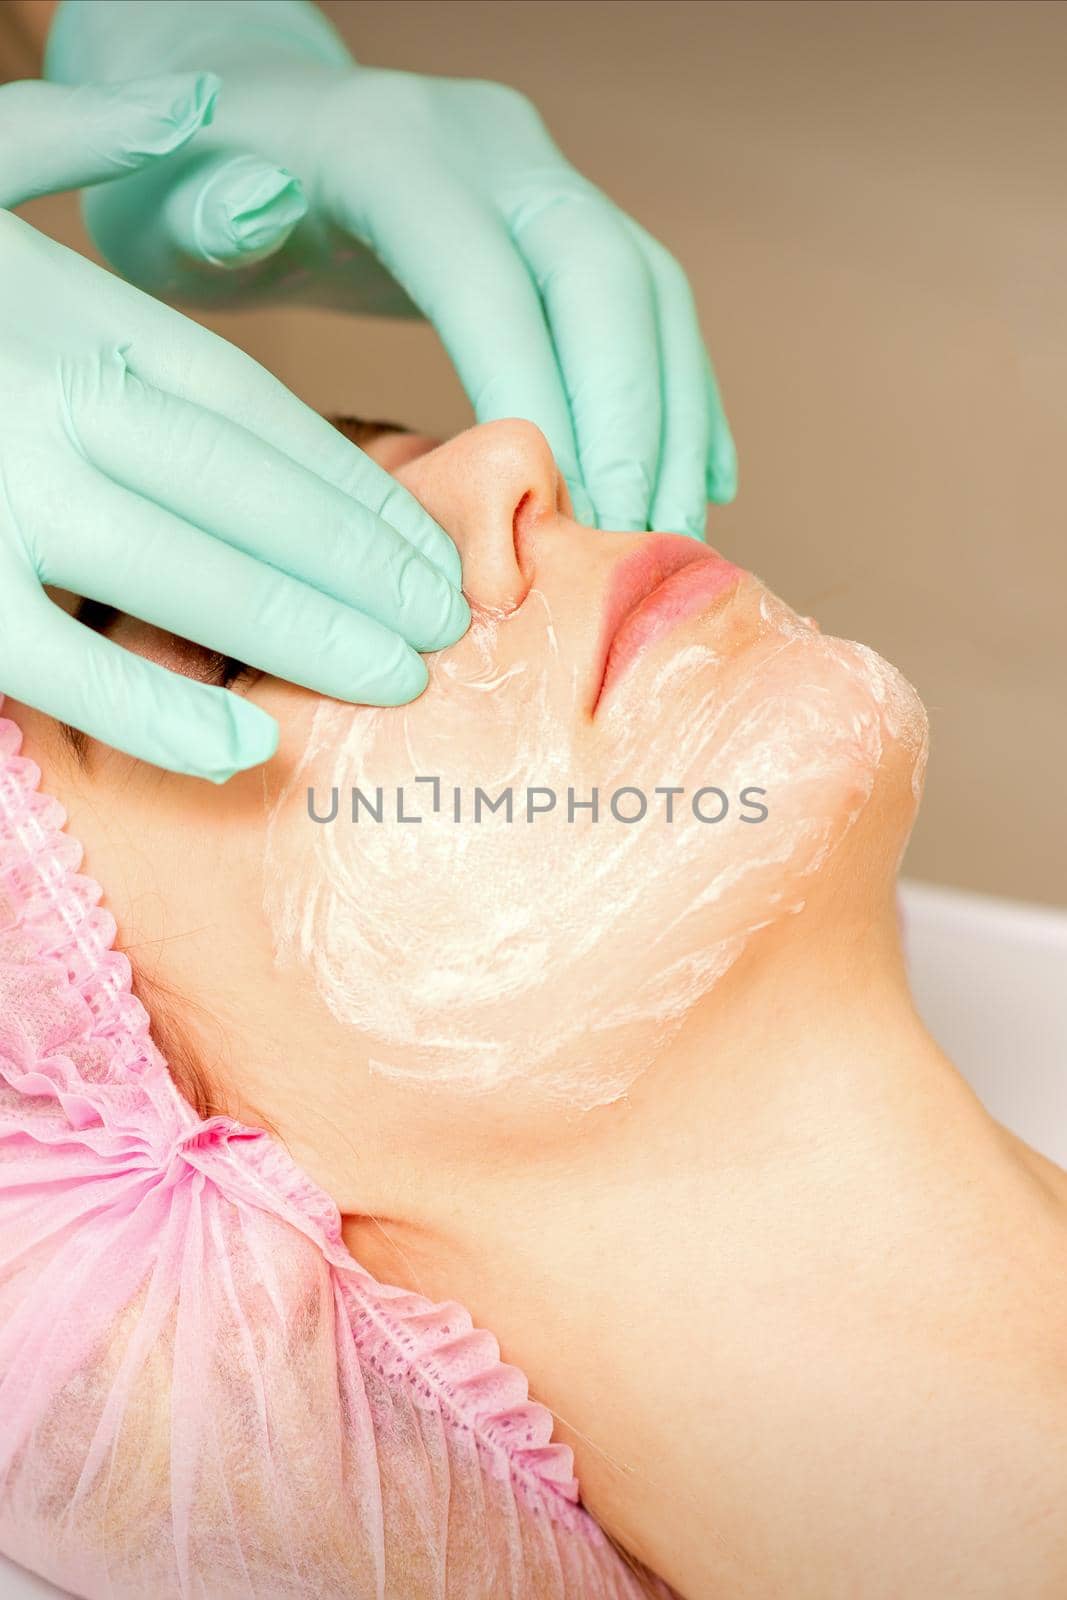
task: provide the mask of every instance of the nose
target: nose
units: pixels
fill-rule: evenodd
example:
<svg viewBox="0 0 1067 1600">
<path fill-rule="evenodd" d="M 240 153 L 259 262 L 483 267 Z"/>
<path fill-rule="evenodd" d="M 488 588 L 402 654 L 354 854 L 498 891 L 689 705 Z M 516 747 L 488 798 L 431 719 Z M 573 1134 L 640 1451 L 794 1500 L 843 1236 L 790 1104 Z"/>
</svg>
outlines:
<svg viewBox="0 0 1067 1600">
<path fill-rule="evenodd" d="M 540 516 L 573 515 L 566 487 L 544 435 L 534 424 L 518 418 L 479 425 L 405 467 L 397 475 L 455 541 L 463 564 L 463 587 L 472 604 L 506 611 L 515 609 L 525 598 L 533 578 L 532 533 Z"/>
</svg>

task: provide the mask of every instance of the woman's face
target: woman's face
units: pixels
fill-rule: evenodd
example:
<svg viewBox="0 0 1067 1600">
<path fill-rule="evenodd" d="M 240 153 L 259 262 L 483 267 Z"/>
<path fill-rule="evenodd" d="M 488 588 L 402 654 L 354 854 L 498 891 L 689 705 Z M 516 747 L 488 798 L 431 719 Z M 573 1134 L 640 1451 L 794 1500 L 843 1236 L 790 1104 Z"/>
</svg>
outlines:
<svg viewBox="0 0 1067 1600">
<path fill-rule="evenodd" d="M 383 436 L 370 448 L 454 538 L 475 620 L 462 641 L 431 659 L 429 688 L 414 704 L 392 710 L 352 707 L 269 678 L 248 679 L 240 691 L 278 717 L 283 732 L 275 760 L 217 790 L 94 747 L 88 774 L 62 773 L 44 720 L 14 709 L 87 851 L 86 869 L 103 882 L 126 944 L 156 979 L 202 1007 L 201 1043 L 230 1064 L 258 1053 L 301 1073 L 328 1059 L 363 1079 L 519 1105 L 534 1095 L 581 1109 L 622 1096 L 761 929 L 799 912 L 836 871 L 854 870 L 856 844 L 875 809 L 894 864 L 912 821 L 925 748 L 925 716 L 910 686 L 867 648 L 825 638 L 746 573 L 682 537 L 593 531 L 576 524 L 545 439 L 528 423 L 504 422 L 478 427 L 441 446 L 412 436 Z M 172 646 L 139 623 L 122 623 L 116 638 L 173 661 Z M 885 895 L 885 873 L 866 890 Z"/>
</svg>

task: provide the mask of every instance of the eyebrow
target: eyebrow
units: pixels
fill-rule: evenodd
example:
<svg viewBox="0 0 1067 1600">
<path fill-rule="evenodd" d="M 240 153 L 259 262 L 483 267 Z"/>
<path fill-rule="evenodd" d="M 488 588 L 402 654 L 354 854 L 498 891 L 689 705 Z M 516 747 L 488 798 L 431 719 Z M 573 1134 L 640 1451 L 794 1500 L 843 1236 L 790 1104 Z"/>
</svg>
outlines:
<svg viewBox="0 0 1067 1600">
<path fill-rule="evenodd" d="M 404 434 L 413 432 L 410 426 L 386 420 L 373 420 L 351 416 L 331 415 L 327 420 L 356 446 L 364 450 L 377 439 L 385 435 Z"/>
<path fill-rule="evenodd" d="M 326 419 L 353 444 L 364 451 L 382 436 L 408 433 L 413 431 L 406 425 L 383 419 L 369 419 L 351 415 L 331 415 Z M 74 620 L 104 635 L 121 614 L 116 608 L 94 600 L 79 599 L 73 613 Z M 93 740 L 85 732 L 61 721 L 59 725 L 62 744 L 72 753 L 80 770 L 88 772 Z"/>
</svg>

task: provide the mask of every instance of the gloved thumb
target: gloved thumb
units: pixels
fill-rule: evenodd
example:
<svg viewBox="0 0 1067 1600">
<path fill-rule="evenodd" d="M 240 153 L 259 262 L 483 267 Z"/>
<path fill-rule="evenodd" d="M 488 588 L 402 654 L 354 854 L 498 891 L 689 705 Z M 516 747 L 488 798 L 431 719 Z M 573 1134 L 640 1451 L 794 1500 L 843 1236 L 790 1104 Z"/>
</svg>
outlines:
<svg viewBox="0 0 1067 1600">
<path fill-rule="evenodd" d="M 221 81 L 211 72 L 185 72 L 104 85 L 87 84 L 69 87 L 31 79 L 0 87 L 0 207 L 12 208 L 41 195 L 74 189 L 128 175 L 176 151 L 211 121 Z"/>
</svg>

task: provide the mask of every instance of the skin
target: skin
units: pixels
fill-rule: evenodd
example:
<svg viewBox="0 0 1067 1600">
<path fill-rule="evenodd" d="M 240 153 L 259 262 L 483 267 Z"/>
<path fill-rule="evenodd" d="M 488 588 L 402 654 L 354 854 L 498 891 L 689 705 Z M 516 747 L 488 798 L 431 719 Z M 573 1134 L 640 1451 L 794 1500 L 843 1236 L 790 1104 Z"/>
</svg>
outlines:
<svg viewBox="0 0 1067 1600">
<path fill-rule="evenodd" d="M 53 16 L 58 4 L 58 0 L 7 0 L 7 8 L 24 35 L 31 43 L 38 53 L 42 54 Z"/>
<path fill-rule="evenodd" d="M 22 705 L 9 705 L 116 915 L 122 941 L 148 979 L 181 996 L 182 1024 L 232 1115 L 274 1129 L 343 1211 L 348 1247 L 376 1275 L 436 1298 L 455 1297 L 496 1334 L 574 1448 L 584 1500 L 608 1530 L 688 1599 L 1059 1596 L 1067 1589 L 1067 1176 L 996 1125 L 921 1026 L 907 993 L 894 900 L 895 871 L 915 810 L 913 744 L 888 737 L 852 827 L 861 775 L 829 762 L 819 783 L 775 797 L 798 827 L 812 812 L 843 825 L 817 868 L 799 843 L 780 863 L 782 906 L 771 914 L 762 877 L 727 909 L 739 928 L 763 922 L 722 978 L 696 994 L 651 1059 L 640 1019 L 612 1035 L 612 1054 L 641 1062 L 627 1092 L 581 1108 L 552 1094 L 539 1057 L 528 1081 L 484 1093 L 373 1071 L 380 1041 L 334 1016 L 304 964 L 279 962 L 263 906 L 265 850 L 295 872 L 313 825 L 301 809 L 304 776 L 329 781 L 329 763 L 308 762 L 308 737 L 325 703 L 296 686 L 261 678 L 239 689 L 280 718 L 282 742 L 273 762 L 216 790 L 94 746 L 83 771 L 55 725 Z M 710 647 L 706 696 L 737 682 L 752 709 L 774 698 L 784 749 L 830 737 L 790 720 L 813 683 L 851 720 L 859 691 L 813 628 L 780 656 L 752 646 L 741 623 L 752 600 L 689 620 L 634 662 L 609 703 L 591 711 L 602 604 L 615 567 L 645 536 L 597 533 L 570 522 L 565 490 L 541 434 L 517 421 L 478 428 L 443 446 L 410 436 L 381 439 L 371 448 L 456 539 L 474 615 L 491 618 L 496 667 L 530 666 L 585 780 L 614 771 L 621 740 L 681 733 L 692 707 L 655 698 L 662 673 L 688 646 Z M 621 966 L 636 991 L 659 959 L 653 933 L 692 875 L 657 877 L 613 916 L 584 982 Z M 479 646 L 474 628 L 415 706 L 384 714 L 344 707 L 345 718 L 397 717 L 366 781 L 389 781 L 403 771 L 399 745 L 431 736 Z M 468 784 L 524 729 L 527 688 L 510 704 L 507 677 L 451 739 L 452 770 Z M 460 863 L 426 835 L 422 914 L 477 924 L 479 899 L 493 892 L 480 856 Z M 184 671 L 206 672 L 204 655 L 126 619 L 113 636 Z M 526 991 L 499 1026 L 532 1036 L 545 1010 L 566 994 Z M 603 1063 L 588 1038 L 561 1046 L 570 1080 L 597 1088 Z M 548 833 L 534 893 L 550 904 L 567 859 Z M 722 836 L 735 866 L 756 847 L 757 829 Z M 724 928 L 695 916 L 689 938 L 722 938 Z M 514 828 L 515 851 L 530 851 L 533 834 Z"/>
</svg>

